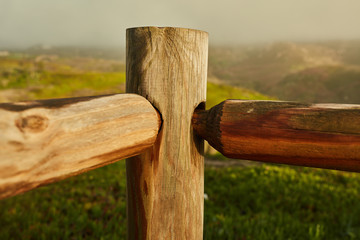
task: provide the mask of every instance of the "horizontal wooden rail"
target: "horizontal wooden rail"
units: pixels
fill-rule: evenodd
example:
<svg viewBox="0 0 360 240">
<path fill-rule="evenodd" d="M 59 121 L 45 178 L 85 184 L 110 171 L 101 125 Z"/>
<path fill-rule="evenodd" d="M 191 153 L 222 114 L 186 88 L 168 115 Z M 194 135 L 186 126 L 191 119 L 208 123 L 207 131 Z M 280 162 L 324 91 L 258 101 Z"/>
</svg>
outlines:
<svg viewBox="0 0 360 240">
<path fill-rule="evenodd" d="M 42 101 L 0 104 L 0 199 L 14 195 L 54 181 L 111 163 L 118 160 L 139 154 L 154 144 L 160 127 L 161 122 L 159 114 L 145 98 L 134 94 L 120 94 L 116 95 L 46 100 Z"/>
<path fill-rule="evenodd" d="M 194 113 L 192 122 L 195 131 L 215 148 L 227 157 L 276 163 L 352 171 L 360 172 L 360 105 L 324 104 L 317 104 L 313 105 L 290 102 L 272 101 L 255 101 L 227 100 L 207 111 L 199 110 Z"/>
</svg>

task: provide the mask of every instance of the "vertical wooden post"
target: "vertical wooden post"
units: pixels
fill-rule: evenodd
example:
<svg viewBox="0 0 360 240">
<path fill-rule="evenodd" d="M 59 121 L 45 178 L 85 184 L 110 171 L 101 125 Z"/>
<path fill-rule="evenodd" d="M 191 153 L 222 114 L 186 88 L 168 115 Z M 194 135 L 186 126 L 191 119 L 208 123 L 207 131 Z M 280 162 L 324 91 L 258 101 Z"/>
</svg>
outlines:
<svg viewBox="0 0 360 240">
<path fill-rule="evenodd" d="M 203 140 L 194 134 L 191 124 L 192 115 L 197 106 L 204 108 L 206 95 L 207 64 L 208 52 L 208 33 L 196 30 L 175 28 L 140 27 L 127 30 L 127 84 L 126 89 L 128 93 L 136 93 L 145 97 L 158 109 L 162 116 L 163 123 L 155 145 L 143 154 L 127 160 L 127 191 L 128 239 L 203 239 L 203 215 L 204 175 Z"/>
</svg>

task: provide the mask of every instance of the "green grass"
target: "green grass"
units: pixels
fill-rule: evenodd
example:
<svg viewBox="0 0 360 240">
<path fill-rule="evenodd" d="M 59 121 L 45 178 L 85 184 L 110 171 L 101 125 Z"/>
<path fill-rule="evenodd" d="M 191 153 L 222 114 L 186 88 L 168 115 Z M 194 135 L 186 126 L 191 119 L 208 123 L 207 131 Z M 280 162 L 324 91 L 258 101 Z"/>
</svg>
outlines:
<svg viewBox="0 0 360 240">
<path fill-rule="evenodd" d="M 120 92 L 124 89 L 125 81 L 125 72 L 100 71 L 85 71 L 81 68 L 87 68 L 89 63 L 94 64 L 94 61 L 84 61 L 77 67 L 64 64 L 62 59 L 57 62 L 50 62 L 45 64 L 36 62 L 27 59 L 20 61 L 12 59 L 2 59 L 0 62 L 0 89 L 27 89 L 28 93 L 28 99 L 41 99 L 48 98 L 67 97 L 83 95 L 92 95 L 99 94 L 110 91 L 113 92 Z"/>
<path fill-rule="evenodd" d="M 120 162 L 94 170 L 90 172 L 49 185 L 12 198 L 0 201 L 0 239 L 102 239 L 124 239 L 126 232 L 126 188 L 125 160 Z"/>
<path fill-rule="evenodd" d="M 119 91 L 120 86 L 125 84 L 125 73 L 120 72 L 118 73 L 91 73 L 69 74 L 56 74 L 48 73 L 43 75 L 39 82 L 43 86 L 38 90 L 36 91 L 35 96 L 38 98 L 46 98 L 59 97 L 70 96 L 74 95 L 77 91 L 87 89 L 92 90 L 94 94 L 98 93 L 99 94 L 109 89 L 113 91 Z"/>
<path fill-rule="evenodd" d="M 333 171 L 302 168 L 281 167 L 268 165 L 264 165 L 259 167 L 227 169 L 207 169 L 205 175 L 205 190 L 209 198 L 205 202 L 205 239 L 360 239 L 360 176 L 356 174 L 345 173 Z"/>
<path fill-rule="evenodd" d="M 205 192 L 209 198 L 205 200 L 204 227 L 204 239 L 344 239 L 360 239 L 360 176 L 355 174 L 304 168 L 283 167 L 267 165 L 257 167 L 218 169 L 205 169 Z M 0 239 L 125 239 L 126 233 L 126 212 L 125 167 L 124 160 L 120 162 L 44 187 L 29 192 L 22 195 L 0 201 Z"/>
<path fill-rule="evenodd" d="M 226 85 L 212 83 L 208 82 L 207 87 L 207 97 L 206 108 L 210 108 L 214 106 L 227 99 L 236 99 L 251 100 L 255 99 L 257 100 L 261 100 L 272 99 L 268 96 L 266 96 L 255 91 L 242 88 L 234 87 Z"/>
</svg>

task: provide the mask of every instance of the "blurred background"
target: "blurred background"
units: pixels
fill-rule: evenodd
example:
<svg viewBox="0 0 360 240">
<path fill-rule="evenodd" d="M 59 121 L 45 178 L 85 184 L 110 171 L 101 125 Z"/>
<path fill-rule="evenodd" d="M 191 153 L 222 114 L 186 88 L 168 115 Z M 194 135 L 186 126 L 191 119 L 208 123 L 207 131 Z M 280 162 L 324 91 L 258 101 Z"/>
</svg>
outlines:
<svg viewBox="0 0 360 240">
<path fill-rule="evenodd" d="M 201 0 L 148 1 L 92 0 L 61 1 L 49 0 L 0 0 L 0 102 L 8 102 L 61 97 L 71 97 L 124 92 L 125 86 L 125 28 L 144 26 L 165 26 L 191 28 L 207 31 L 210 39 L 207 108 L 229 98 L 248 99 L 273 99 L 312 102 L 360 103 L 360 0 L 332 0 L 301 1 L 285 0 L 227 0 L 212 2 Z M 360 176 L 356 174 L 334 171 L 265 164 L 227 159 L 208 146 L 206 150 L 204 239 L 360 239 Z M 93 239 L 124 239 L 126 234 L 126 189 L 124 160 L 115 164 L 5 200 L 0 201 L 0 239 Z"/>
</svg>

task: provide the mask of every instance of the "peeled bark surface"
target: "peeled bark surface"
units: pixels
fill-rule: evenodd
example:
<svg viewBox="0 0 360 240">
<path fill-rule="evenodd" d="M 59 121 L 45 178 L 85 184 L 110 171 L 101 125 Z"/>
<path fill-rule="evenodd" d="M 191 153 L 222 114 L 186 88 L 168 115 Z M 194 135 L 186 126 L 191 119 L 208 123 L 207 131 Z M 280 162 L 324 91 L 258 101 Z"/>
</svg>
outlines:
<svg viewBox="0 0 360 240">
<path fill-rule="evenodd" d="M 154 144 L 161 122 L 159 114 L 145 98 L 132 94 L 118 94 L 118 95 L 57 99 L 30 102 L 8 103 L 0 103 L 0 198 L 12 196 L 51 182 L 109 164 L 117 160 L 137 155 Z"/>
<path fill-rule="evenodd" d="M 192 120 L 195 131 L 206 140 L 215 148 L 227 157 L 233 158 L 294 165 L 360 172 L 360 105 L 332 104 L 305 104 L 292 102 L 270 101 L 257 101 L 227 100 L 207 111 L 201 110 L 195 112 Z"/>
<path fill-rule="evenodd" d="M 148 99 L 161 113 L 163 124 L 155 145 L 145 153 L 127 160 L 128 234 L 128 239 L 185 239 L 190 240 L 203 238 L 204 159 L 203 154 L 203 140 L 193 133 L 191 122 L 192 115 L 196 107 L 205 100 L 206 92 L 208 37 L 207 33 L 197 30 L 174 28 L 143 27 L 143 28 L 127 29 L 127 92 L 140 94 Z"/>
</svg>

